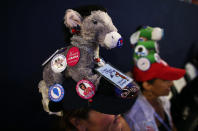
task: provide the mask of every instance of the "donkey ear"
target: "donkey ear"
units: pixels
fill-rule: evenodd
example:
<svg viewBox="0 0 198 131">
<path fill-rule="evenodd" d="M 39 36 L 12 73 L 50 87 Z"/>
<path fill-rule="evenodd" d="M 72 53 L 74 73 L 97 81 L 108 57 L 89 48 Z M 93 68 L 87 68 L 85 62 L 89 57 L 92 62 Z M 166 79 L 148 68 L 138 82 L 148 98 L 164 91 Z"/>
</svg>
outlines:
<svg viewBox="0 0 198 131">
<path fill-rule="evenodd" d="M 70 9 L 66 10 L 66 12 L 64 18 L 64 23 L 67 27 L 72 28 L 78 26 L 76 25 L 81 25 L 82 19 L 81 15 L 77 12 L 71 9 Z"/>
</svg>

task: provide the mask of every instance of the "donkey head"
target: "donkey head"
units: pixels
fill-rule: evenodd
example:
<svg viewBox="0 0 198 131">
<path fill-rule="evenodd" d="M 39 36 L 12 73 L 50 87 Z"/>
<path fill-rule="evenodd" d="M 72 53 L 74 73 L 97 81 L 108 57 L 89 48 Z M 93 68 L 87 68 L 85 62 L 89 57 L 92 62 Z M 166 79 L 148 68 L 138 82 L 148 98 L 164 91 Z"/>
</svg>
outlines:
<svg viewBox="0 0 198 131">
<path fill-rule="evenodd" d="M 113 48 L 117 46 L 118 47 L 122 46 L 122 40 L 121 35 L 117 32 L 117 28 L 114 26 L 110 17 L 106 12 L 100 10 L 94 11 L 92 11 L 90 15 L 85 17 L 83 17 L 76 11 L 71 9 L 67 9 L 64 18 L 64 24 L 69 28 L 72 33 L 77 32 L 77 35 L 80 35 L 82 38 L 90 43 L 100 44 L 101 46 L 106 48 L 109 49 Z M 72 29 L 77 29 L 77 31 L 76 31 Z"/>
</svg>

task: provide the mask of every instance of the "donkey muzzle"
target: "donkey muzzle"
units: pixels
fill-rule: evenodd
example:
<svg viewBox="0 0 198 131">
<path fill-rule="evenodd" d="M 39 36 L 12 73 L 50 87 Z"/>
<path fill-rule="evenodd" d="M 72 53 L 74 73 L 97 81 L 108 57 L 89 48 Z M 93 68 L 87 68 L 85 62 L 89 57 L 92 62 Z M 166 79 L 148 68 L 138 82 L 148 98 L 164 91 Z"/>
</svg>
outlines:
<svg viewBox="0 0 198 131">
<path fill-rule="evenodd" d="M 104 40 L 104 43 L 106 47 L 112 49 L 110 48 L 121 47 L 123 45 L 123 41 L 121 35 L 117 32 L 114 31 L 114 32 L 107 33 Z"/>
</svg>

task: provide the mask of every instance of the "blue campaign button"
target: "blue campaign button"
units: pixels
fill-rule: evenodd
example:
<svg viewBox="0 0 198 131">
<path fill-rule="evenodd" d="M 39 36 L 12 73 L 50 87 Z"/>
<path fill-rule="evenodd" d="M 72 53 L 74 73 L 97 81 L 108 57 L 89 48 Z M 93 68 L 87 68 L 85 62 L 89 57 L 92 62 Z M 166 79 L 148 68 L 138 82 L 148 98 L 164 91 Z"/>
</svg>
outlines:
<svg viewBox="0 0 198 131">
<path fill-rule="evenodd" d="M 120 48 L 123 44 L 123 40 L 124 39 L 120 38 L 117 43 L 117 47 L 119 47 Z"/>
<path fill-rule="evenodd" d="M 64 87 L 63 89 L 62 85 L 58 84 L 53 84 L 55 85 L 52 85 L 49 89 L 48 93 L 49 97 L 50 100 L 54 102 L 58 102 L 62 100 L 64 96 Z"/>
</svg>

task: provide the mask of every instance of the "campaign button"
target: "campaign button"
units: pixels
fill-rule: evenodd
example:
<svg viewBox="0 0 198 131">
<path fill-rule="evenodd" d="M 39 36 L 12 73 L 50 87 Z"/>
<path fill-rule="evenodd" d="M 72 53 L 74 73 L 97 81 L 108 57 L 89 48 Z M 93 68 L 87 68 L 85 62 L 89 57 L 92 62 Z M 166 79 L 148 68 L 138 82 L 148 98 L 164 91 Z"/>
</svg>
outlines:
<svg viewBox="0 0 198 131">
<path fill-rule="evenodd" d="M 61 54 L 56 54 L 58 55 L 54 56 L 51 62 L 51 68 L 55 73 L 59 73 L 63 71 L 64 71 L 67 66 L 66 56 L 65 58 L 65 56 Z"/>
<path fill-rule="evenodd" d="M 67 62 L 68 65 L 71 66 L 75 66 L 78 62 L 80 58 L 80 53 L 79 48 L 75 47 L 71 47 L 68 51 L 66 56 Z"/>
<path fill-rule="evenodd" d="M 117 47 L 119 47 L 120 48 L 123 44 L 123 40 L 124 39 L 120 38 L 117 43 Z"/>
<path fill-rule="evenodd" d="M 62 100 L 64 96 L 64 90 L 62 86 L 63 85 L 57 84 L 53 84 L 55 85 L 52 85 L 49 89 L 48 93 L 49 97 L 50 100 L 54 102 L 58 102 Z"/>
<path fill-rule="evenodd" d="M 138 59 L 137 62 L 137 66 L 140 70 L 145 71 L 147 71 L 150 67 L 151 66 L 150 61 L 146 58 L 143 57 L 143 58 Z"/>
<path fill-rule="evenodd" d="M 87 80 L 81 80 L 77 83 L 76 88 L 77 93 L 81 98 L 86 99 L 91 99 L 95 94 L 95 87 L 93 83 Z"/>
</svg>

